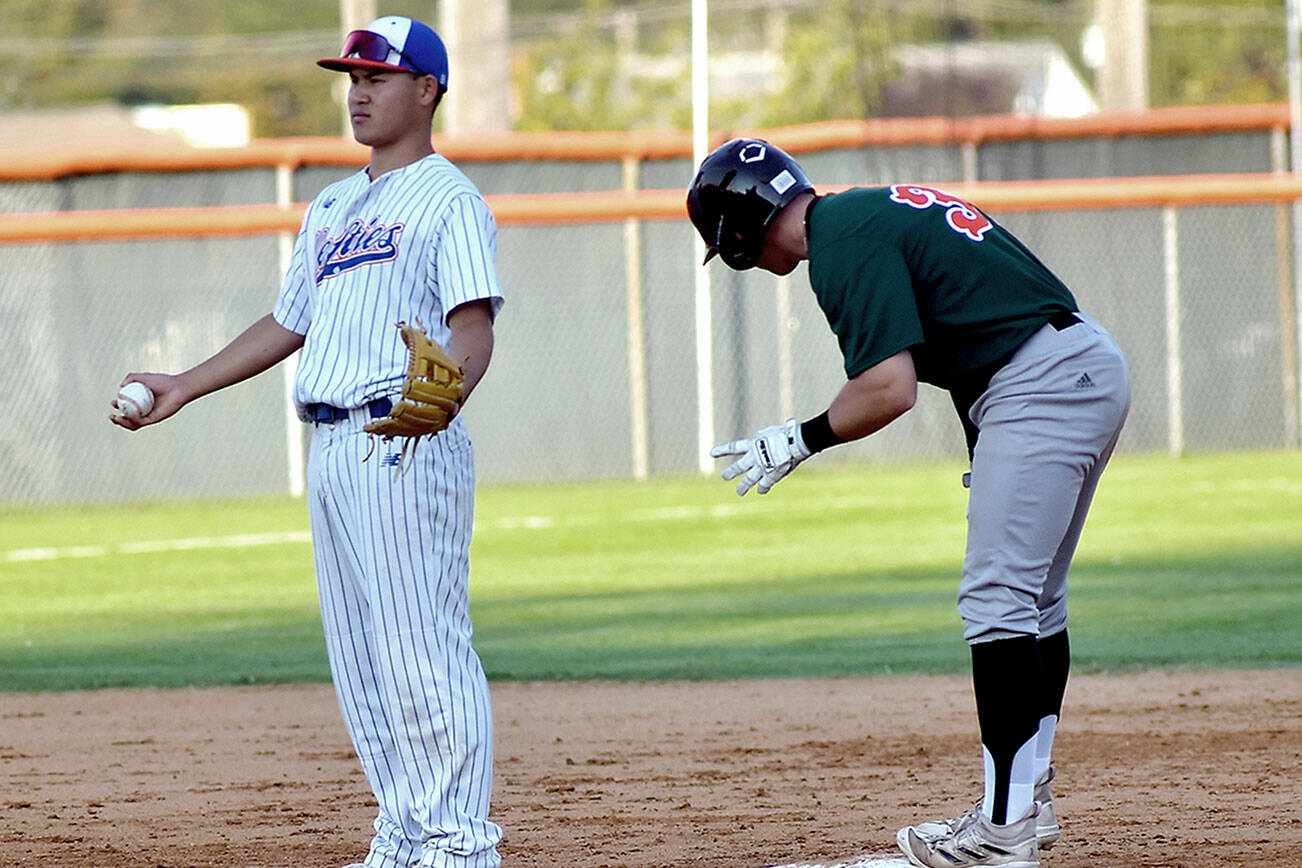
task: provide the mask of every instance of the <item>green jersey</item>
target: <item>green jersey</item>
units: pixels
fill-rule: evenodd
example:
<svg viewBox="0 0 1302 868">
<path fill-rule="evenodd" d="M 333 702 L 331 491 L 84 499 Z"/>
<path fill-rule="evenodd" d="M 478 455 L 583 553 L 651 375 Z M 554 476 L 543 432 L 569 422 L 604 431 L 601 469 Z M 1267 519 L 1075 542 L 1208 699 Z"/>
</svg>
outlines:
<svg viewBox="0 0 1302 868">
<path fill-rule="evenodd" d="M 974 375 L 1006 360 L 1027 338 L 1057 314 L 1078 310 L 1071 292 L 1019 240 L 972 205 L 932 188 L 903 184 L 880 188 L 858 188 L 817 198 L 807 216 L 810 284 L 840 344 L 847 376 L 851 378 L 904 349 L 911 349 L 918 379 L 952 391 Z"/>
</svg>

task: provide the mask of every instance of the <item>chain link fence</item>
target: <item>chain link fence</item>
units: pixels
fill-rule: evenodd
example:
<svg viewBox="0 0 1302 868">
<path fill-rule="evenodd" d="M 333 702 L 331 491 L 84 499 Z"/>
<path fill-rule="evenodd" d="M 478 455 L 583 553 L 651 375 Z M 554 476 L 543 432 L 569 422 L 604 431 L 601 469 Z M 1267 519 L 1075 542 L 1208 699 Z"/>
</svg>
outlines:
<svg viewBox="0 0 1302 868">
<path fill-rule="evenodd" d="M 484 481 L 529 481 L 691 473 L 701 468 L 700 425 L 722 442 L 793 415 L 804 419 L 823 410 L 844 381 L 839 353 L 801 268 L 787 278 L 709 265 L 712 411 L 705 421 L 697 413 L 696 254 L 694 231 L 686 220 L 501 226 L 498 266 L 508 301 L 498 322 L 495 360 L 466 412 Z M 279 284 L 283 238 L 261 237 L 0 244 L 0 395 L 10 420 L 0 431 L 0 501 L 9 503 L 102 501 L 294 492 L 309 431 L 287 409 L 285 366 L 197 402 L 167 423 L 129 435 L 106 421 L 118 383 L 128 370 L 179 371 L 209 356 L 272 307 Z M 1066 280 L 1083 307 L 1112 330 L 1131 359 L 1134 405 L 1121 448 L 1133 452 L 1298 447 L 1297 369 L 1290 205 L 1262 204 L 991 212 Z M 276 171 L 268 168 L 219 172 L 127 173 L 0 183 L 0 212 L 273 202 Z M 944 183 L 973 160 L 946 146 L 846 149 L 800 155 L 809 175 L 822 185 L 903 180 Z M 961 429 L 946 393 L 923 386 L 917 408 L 868 440 L 835 449 L 820 461 L 957 458 L 965 454 Z M 619 189 L 625 176 L 620 162 L 519 161 L 464 166 L 485 193 Z M 1192 162 L 1219 171 L 1269 165 L 1270 133 L 1206 138 Z M 644 161 L 637 181 L 645 189 L 684 188 L 693 167 L 688 159 Z M 302 202 L 348 170 L 309 166 L 295 172 L 293 198 Z M 1171 168 L 1172 151 L 1158 141 L 1143 169 Z M 1024 159 L 991 154 L 976 161 L 1024 166 Z"/>
</svg>

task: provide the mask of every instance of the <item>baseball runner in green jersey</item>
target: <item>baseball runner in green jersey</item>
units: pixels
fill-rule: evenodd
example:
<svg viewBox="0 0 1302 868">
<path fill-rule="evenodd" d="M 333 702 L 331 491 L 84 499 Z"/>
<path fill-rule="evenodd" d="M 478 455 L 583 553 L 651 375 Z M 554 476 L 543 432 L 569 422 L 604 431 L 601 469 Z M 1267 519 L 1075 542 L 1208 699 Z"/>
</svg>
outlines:
<svg viewBox="0 0 1302 868">
<path fill-rule="evenodd" d="M 966 434 L 970 462 L 967 543 L 957 603 L 968 641 L 984 765 L 984 796 L 959 817 L 901 828 L 896 842 L 912 864 L 926 868 L 989 866 L 1033 867 L 1061 834 L 1050 791 L 1052 747 L 1070 666 L 1066 604 L 1067 574 L 1098 480 L 1116 444 L 1130 404 L 1130 381 L 1125 357 L 1107 331 L 1079 308 L 1070 290 L 1019 240 L 973 205 L 928 186 L 901 184 L 818 195 L 799 165 L 781 149 L 761 140 L 736 138 L 706 157 L 688 191 L 687 208 L 709 251 L 737 271 L 757 266 L 783 276 L 807 259 L 811 287 L 841 348 L 847 381 L 824 413 L 801 423 L 793 419 L 712 449 L 711 455 L 736 459 L 723 473 L 743 495 L 753 486 L 763 495 L 808 457 L 833 445 L 871 435 L 914 406 L 919 381 L 949 390 Z"/>
</svg>

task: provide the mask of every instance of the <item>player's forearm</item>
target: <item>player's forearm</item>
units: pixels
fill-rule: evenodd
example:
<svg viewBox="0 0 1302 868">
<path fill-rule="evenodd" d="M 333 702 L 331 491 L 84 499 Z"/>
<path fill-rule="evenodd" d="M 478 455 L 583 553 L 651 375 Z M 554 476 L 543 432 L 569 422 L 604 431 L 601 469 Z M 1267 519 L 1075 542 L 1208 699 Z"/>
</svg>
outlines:
<svg viewBox="0 0 1302 868">
<path fill-rule="evenodd" d="M 910 352 L 906 350 L 885 360 L 847 382 L 830 405 L 828 411 L 828 419 L 832 432 L 843 441 L 857 440 L 876 432 L 913 407 L 916 401 L 917 387 L 916 374 Z"/>
<path fill-rule="evenodd" d="M 463 404 L 485 373 L 490 362 L 494 343 L 492 327 L 479 327 L 454 332 L 450 350 L 450 355 L 461 363 L 464 371 Z"/>
<path fill-rule="evenodd" d="M 463 404 L 485 373 L 490 362 L 494 345 L 494 336 L 491 314 L 486 305 L 473 304 L 459 307 L 449 316 L 448 324 L 452 334 L 448 349 L 450 356 L 462 365 L 464 371 Z"/>
<path fill-rule="evenodd" d="M 210 358 L 179 375 L 189 401 L 242 381 L 269 369 L 302 347 L 304 337 L 286 329 L 278 324 L 270 314 L 256 322 Z"/>
</svg>

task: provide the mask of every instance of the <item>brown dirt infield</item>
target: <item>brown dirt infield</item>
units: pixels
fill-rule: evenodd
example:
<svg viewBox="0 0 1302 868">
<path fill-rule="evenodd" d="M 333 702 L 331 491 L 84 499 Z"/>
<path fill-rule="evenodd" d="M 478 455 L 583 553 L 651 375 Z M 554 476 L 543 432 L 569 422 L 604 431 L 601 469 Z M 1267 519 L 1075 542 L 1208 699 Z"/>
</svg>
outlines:
<svg viewBox="0 0 1302 868">
<path fill-rule="evenodd" d="M 704 868 L 846 861 L 874 853 L 890 855 L 897 826 L 960 811 L 979 794 L 980 761 L 970 689 L 963 677 L 649 684 L 494 684 L 497 743 L 495 819 L 505 827 L 504 866 Z M 328 685 L 218 689 L 112 691 L 0 696 L 0 767 L 3 777 L 0 866 L 127 868 L 336 868 L 364 854 L 372 814 L 369 792 L 350 749 Z M 1073 677 L 1058 745 L 1055 795 L 1064 826 L 1063 841 L 1043 858 L 1045 866 L 1302 866 L 1302 672 L 1280 670 L 1256 672 L 1171 672 Z"/>
</svg>

